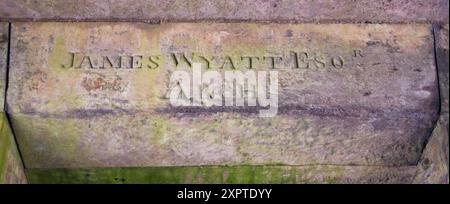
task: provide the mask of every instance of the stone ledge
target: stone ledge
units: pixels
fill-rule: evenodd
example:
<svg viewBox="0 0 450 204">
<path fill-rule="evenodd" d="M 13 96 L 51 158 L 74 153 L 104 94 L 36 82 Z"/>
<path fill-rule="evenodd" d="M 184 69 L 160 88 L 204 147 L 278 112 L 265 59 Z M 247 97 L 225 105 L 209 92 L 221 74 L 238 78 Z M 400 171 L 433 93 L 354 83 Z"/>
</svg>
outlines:
<svg viewBox="0 0 450 204">
<path fill-rule="evenodd" d="M 316 1 L 302 0 L 286 0 L 282 1 L 276 0 L 260 1 L 246 0 L 242 1 L 234 0 L 224 0 L 214 1 L 196 0 L 192 1 L 176 0 L 167 1 L 163 0 L 146 1 L 142 0 L 118 0 L 106 1 L 82 0 L 78 1 L 72 0 L 66 1 L 58 0 L 27 1 L 23 0 L 2 0 L 0 4 L 0 19 L 17 21 L 40 20 L 63 21 L 112 21 L 169 22 L 214 21 L 259 21 L 282 22 L 296 22 L 301 23 L 310 22 L 331 23 L 329 22 L 342 23 L 376 22 L 391 23 L 432 22 L 449 23 L 449 18 L 448 14 L 449 4 L 448 0 L 432 0 L 428 1 L 412 0 L 398 0 L 394 1 L 386 0 L 377 1 L 369 0 L 356 1 L 352 0 L 320 0 Z"/>
</svg>

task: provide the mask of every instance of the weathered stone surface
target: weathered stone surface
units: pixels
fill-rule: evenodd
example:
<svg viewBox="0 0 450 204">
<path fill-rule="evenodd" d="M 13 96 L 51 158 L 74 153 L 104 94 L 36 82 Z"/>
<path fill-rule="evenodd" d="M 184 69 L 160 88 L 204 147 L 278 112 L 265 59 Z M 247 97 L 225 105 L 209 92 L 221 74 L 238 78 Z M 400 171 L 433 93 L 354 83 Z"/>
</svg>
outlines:
<svg viewBox="0 0 450 204">
<path fill-rule="evenodd" d="M 169 24 L 153 25 L 138 23 L 13 23 L 12 28 L 10 79 L 7 106 L 26 167 L 33 168 L 214 165 L 269 164 L 303 165 L 320 164 L 399 166 L 416 164 L 437 118 L 439 106 L 437 82 L 433 51 L 433 39 L 430 25 L 358 25 L 344 24 L 314 25 L 225 23 Z M 210 70 L 233 70 L 229 62 L 223 69 L 218 68 L 228 55 L 233 61 L 236 70 L 249 70 L 247 61 L 239 59 L 243 56 L 282 56 L 283 60 L 276 62 L 275 69 L 271 68 L 270 60 L 261 60 L 252 70 L 277 70 L 279 74 L 279 109 L 277 117 L 261 118 L 252 109 L 214 108 L 175 108 L 170 106 L 167 96 L 169 76 L 174 70 L 190 70 L 185 59 L 180 61 L 177 69 L 170 53 L 184 53 L 189 57 L 195 52 L 195 61 L 206 63 L 201 57 L 219 56 L 210 61 Z M 159 68 L 146 59 L 141 68 L 99 68 L 100 56 L 120 56 L 159 56 Z M 62 68 L 70 62 L 70 52 L 76 52 L 81 68 Z M 295 61 L 293 53 L 307 52 L 311 62 Z M 92 65 L 82 55 L 92 56 Z"/>
<path fill-rule="evenodd" d="M 9 124 L 4 113 L 1 111 L 0 118 L 0 184 L 14 184 L 27 183 L 22 162 L 19 155 L 16 144 L 13 137 Z"/>
<path fill-rule="evenodd" d="M 449 25 L 435 25 L 436 47 L 436 55 L 438 70 L 440 90 L 441 111 L 439 120 L 425 149 L 418 167 L 418 172 L 416 177 L 414 180 L 415 183 L 449 183 L 449 103 L 449 42 L 448 38 Z"/>
<path fill-rule="evenodd" d="M 8 36 L 8 23 L 0 22 L 0 102 L 1 110 L 3 110 L 3 107 L 5 95 L 5 86 L 6 82 L 7 66 L 7 56 Z"/>
<path fill-rule="evenodd" d="M 273 21 L 308 22 L 430 22 L 449 22 L 448 8 L 449 4 L 448 0 L 429 0 L 425 1 L 415 0 L 380 0 L 376 1 L 370 0 L 286 0 L 281 1 L 277 0 L 217 0 L 213 1 L 201 0 L 192 0 L 188 1 L 180 0 L 72 0 L 42 0 L 38 1 L 16 0 L 2 0 L 0 4 L 0 19 L 27 20 L 86 20 L 109 21 L 113 20 L 128 21 L 150 21 L 154 22 L 165 21 L 223 20 L 228 21 L 242 20 L 247 21 Z"/>
<path fill-rule="evenodd" d="M 105 183 L 120 184 L 124 183 L 128 184 L 143 183 L 172 183 L 176 184 L 183 183 L 211 183 L 215 184 L 222 183 L 232 184 L 235 183 L 240 184 L 245 183 L 254 184 L 277 183 L 411 183 L 416 170 L 415 166 L 390 167 L 370 166 L 342 166 L 316 165 L 314 166 L 219 166 L 195 167 L 154 167 L 132 168 L 115 168 L 61 169 L 27 169 L 27 175 L 30 183 Z"/>
</svg>

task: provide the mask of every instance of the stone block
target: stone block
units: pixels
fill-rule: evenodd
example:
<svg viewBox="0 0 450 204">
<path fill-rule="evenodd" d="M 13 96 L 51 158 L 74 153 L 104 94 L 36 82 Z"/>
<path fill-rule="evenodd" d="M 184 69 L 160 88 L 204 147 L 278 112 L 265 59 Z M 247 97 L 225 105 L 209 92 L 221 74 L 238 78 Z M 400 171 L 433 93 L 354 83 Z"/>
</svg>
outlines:
<svg viewBox="0 0 450 204">
<path fill-rule="evenodd" d="M 432 27 L 427 24 L 390 25 L 380 24 L 326 24 L 188 23 L 164 23 L 156 25 L 141 23 L 43 23 L 12 23 L 10 75 L 7 103 L 7 109 L 27 168 L 127 167 L 229 165 L 323 165 L 400 166 L 416 165 L 438 117 L 439 107 L 438 83 L 434 58 Z M 209 107 L 201 106 L 175 107 L 169 102 L 168 91 L 178 84 L 170 83 L 170 78 L 177 70 L 192 71 L 193 62 L 201 63 L 204 72 L 216 70 L 223 76 L 226 71 L 238 71 L 254 73 L 261 71 L 274 71 L 278 72 L 277 113 L 274 117 L 259 117 L 260 107 Z"/>
</svg>

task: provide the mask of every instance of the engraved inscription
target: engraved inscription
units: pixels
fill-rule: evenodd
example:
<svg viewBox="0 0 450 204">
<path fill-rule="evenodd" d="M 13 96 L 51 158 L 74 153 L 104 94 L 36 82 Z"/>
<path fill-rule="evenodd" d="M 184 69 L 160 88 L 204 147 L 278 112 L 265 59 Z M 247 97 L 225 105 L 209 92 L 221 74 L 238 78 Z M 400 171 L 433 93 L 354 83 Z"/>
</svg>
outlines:
<svg viewBox="0 0 450 204">
<path fill-rule="evenodd" d="M 153 69 L 160 68 L 164 59 L 167 59 L 173 67 L 186 66 L 192 68 L 192 64 L 196 62 L 204 64 L 206 69 L 228 69 L 232 70 L 241 69 L 276 69 L 283 68 L 312 70 L 317 69 L 332 69 L 339 70 L 349 67 L 347 60 L 352 60 L 352 58 L 361 58 L 364 56 L 361 50 L 356 49 L 346 56 L 334 55 L 327 55 L 318 52 L 292 51 L 288 51 L 286 55 L 280 56 L 271 55 L 257 56 L 249 54 L 237 56 L 226 55 L 220 56 L 209 56 L 196 53 L 168 53 L 164 55 L 143 55 L 139 54 L 110 56 L 68 52 L 68 56 L 66 61 L 61 63 L 61 68 L 66 69 Z"/>
<path fill-rule="evenodd" d="M 78 53 L 74 53 L 68 52 L 68 59 L 66 63 L 61 64 L 61 67 L 65 69 L 79 69 L 83 68 L 94 69 L 105 69 L 109 68 L 124 69 L 140 69 L 145 68 L 154 69 L 160 67 L 160 57 L 156 55 L 145 56 L 141 55 L 130 55 L 108 56 L 98 56 Z"/>
</svg>

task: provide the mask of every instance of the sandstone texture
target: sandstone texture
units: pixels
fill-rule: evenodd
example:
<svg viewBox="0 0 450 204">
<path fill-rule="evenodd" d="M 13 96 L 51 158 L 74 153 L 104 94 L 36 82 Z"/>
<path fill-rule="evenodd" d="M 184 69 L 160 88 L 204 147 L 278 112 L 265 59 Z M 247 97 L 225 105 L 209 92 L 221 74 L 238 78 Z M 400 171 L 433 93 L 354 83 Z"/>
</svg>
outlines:
<svg viewBox="0 0 450 204">
<path fill-rule="evenodd" d="M 173 21 L 268 21 L 273 22 L 277 21 L 294 22 L 362 22 L 405 23 L 430 22 L 449 23 L 449 0 L 429 0 L 425 1 L 417 0 L 379 0 L 375 1 L 371 0 L 254 0 L 218 0 L 214 1 L 200 0 L 115 0 L 0 0 L 0 19 L 5 20 L 57 20 L 80 21 L 139 21 L 150 22 Z"/>
<path fill-rule="evenodd" d="M 438 83 L 433 51 L 432 25 L 424 24 L 396 25 L 374 24 L 266 24 L 244 23 L 164 23 L 157 25 L 140 23 L 22 23 L 12 23 L 10 73 L 7 107 L 26 168 L 123 167 L 221 165 L 330 165 L 407 166 L 416 165 L 438 117 L 439 109 Z M 279 71 L 279 109 L 276 117 L 262 118 L 251 108 L 175 108 L 170 105 L 167 95 L 170 74 L 177 70 L 190 70 L 191 62 L 199 62 L 208 70 Z M 112 62 L 105 65 L 103 60 L 105 56 L 117 59 L 125 56 L 123 62 L 133 62 L 120 66 Z M 248 61 L 243 60 L 242 56 L 253 56 L 261 59 L 250 70 Z M 273 64 L 270 57 L 282 57 Z M 71 65 L 73 55 L 75 66 Z"/>
</svg>

